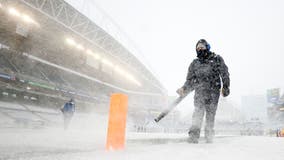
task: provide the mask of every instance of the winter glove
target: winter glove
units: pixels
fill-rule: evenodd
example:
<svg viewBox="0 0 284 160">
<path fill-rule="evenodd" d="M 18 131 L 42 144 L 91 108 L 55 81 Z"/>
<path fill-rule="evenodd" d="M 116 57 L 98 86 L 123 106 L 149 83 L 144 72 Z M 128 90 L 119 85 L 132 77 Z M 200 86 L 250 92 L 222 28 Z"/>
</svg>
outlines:
<svg viewBox="0 0 284 160">
<path fill-rule="evenodd" d="M 228 88 L 224 88 L 223 87 L 222 92 L 223 97 L 227 97 L 230 93 L 230 89 Z"/>
<path fill-rule="evenodd" d="M 180 88 L 176 91 L 181 97 L 184 97 L 186 94 L 186 92 L 184 88 L 182 87 Z"/>
</svg>

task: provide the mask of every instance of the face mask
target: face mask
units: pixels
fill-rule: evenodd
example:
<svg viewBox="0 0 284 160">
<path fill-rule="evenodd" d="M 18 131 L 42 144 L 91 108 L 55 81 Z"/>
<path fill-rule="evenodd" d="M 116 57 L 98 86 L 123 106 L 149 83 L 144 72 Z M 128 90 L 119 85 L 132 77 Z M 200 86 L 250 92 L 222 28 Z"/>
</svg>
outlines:
<svg viewBox="0 0 284 160">
<path fill-rule="evenodd" d="M 206 58 L 207 54 L 207 50 L 200 50 L 198 51 L 197 52 L 197 57 L 200 58 Z"/>
</svg>

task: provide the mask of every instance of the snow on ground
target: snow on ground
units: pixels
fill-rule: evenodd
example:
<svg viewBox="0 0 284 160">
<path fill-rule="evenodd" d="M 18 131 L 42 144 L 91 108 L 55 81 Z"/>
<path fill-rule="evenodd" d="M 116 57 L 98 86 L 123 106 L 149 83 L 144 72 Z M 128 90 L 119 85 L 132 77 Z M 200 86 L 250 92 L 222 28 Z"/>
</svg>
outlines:
<svg viewBox="0 0 284 160">
<path fill-rule="evenodd" d="M 105 151 L 105 137 L 103 132 L 97 133 L 95 129 L 87 130 L 80 130 L 72 129 L 65 131 L 59 127 L 54 129 L 0 129 L 0 160 L 20 160 L 92 160 L 148 160 L 153 159 L 174 160 L 172 159 L 181 160 L 185 159 L 200 160 L 255 160 L 283 160 L 284 154 L 284 138 L 270 137 L 222 137 L 216 138 L 214 144 L 206 144 L 203 139 L 202 139 L 200 144 L 189 144 L 185 142 L 178 142 L 160 143 L 156 144 L 143 142 L 144 139 L 159 138 L 159 134 L 141 134 L 128 133 L 128 137 L 132 139 L 141 139 L 141 141 L 137 141 L 136 143 L 128 142 L 126 148 L 120 151 Z M 185 134 L 177 135 L 163 134 L 161 138 L 173 138 L 180 139 L 185 137 Z"/>
<path fill-rule="evenodd" d="M 65 131 L 62 126 L 62 119 L 61 115 L 50 116 L 42 115 L 51 121 L 57 121 L 56 125 L 44 125 L 38 128 L 19 126 L 11 126 L 15 123 L 8 123 L 9 117 L 5 113 L 17 118 L 19 113 L 25 118 L 32 119 L 33 113 L 21 112 L 13 113 L 12 111 L 2 110 L 0 117 L 1 122 L 0 133 L 0 160 L 149 160 L 153 159 L 174 160 L 255 160 L 283 160 L 284 154 L 284 138 L 270 137 L 259 137 L 217 136 L 213 144 L 206 144 L 202 138 L 199 144 L 189 144 L 183 141 L 187 137 L 186 133 L 182 134 L 146 133 L 138 133 L 126 132 L 127 144 L 125 150 L 115 151 L 106 151 L 105 147 L 108 117 L 107 115 L 97 114 L 82 114 L 76 113 L 71 122 L 70 129 Z M 9 125 L 3 125 L 2 122 Z"/>
</svg>

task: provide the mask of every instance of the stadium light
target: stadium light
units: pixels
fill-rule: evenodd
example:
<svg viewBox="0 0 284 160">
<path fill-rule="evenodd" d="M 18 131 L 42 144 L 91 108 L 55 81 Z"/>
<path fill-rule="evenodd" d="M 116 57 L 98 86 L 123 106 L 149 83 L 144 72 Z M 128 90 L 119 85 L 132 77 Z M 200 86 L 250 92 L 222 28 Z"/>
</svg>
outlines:
<svg viewBox="0 0 284 160">
<path fill-rule="evenodd" d="M 141 83 L 135 79 L 131 74 L 128 78 L 129 78 L 129 80 L 136 84 L 136 85 L 141 86 Z"/>
<path fill-rule="evenodd" d="M 115 71 L 116 71 L 121 74 L 123 75 L 127 74 L 126 73 L 124 70 L 117 66 L 115 66 Z"/>
<path fill-rule="evenodd" d="M 21 14 L 23 15 L 21 16 L 25 22 L 31 23 L 35 23 L 35 22 L 32 18 L 25 14 Z"/>
<path fill-rule="evenodd" d="M 136 80 L 133 76 L 128 74 L 126 77 L 131 81 L 136 84 L 136 85 L 141 86 L 141 83 Z"/>
<path fill-rule="evenodd" d="M 87 48 L 86 53 L 94 57 L 95 59 L 99 60 L 101 58 L 100 55 L 93 52 L 89 49 L 88 50 Z"/>
<path fill-rule="evenodd" d="M 8 9 L 8 13 L 13 16 L 20 17 L 24 22 L 29 23 L 36 24 L 34 25 L 38 26 L 40 25 L 29 16 L 23 13 L 20 13 L 19 11 L 12 7 L 11 7 L 9 8 Z"/>
<path fill-rule="evenodd" d="M 104 59 L 103 58 L 102 63 L 103 63 L 111 67 L 113 67 L 113 66 L 112 62 L 108 61 L 110 60 Z"/>
<path fill-rule="evenodd" d="M 98 60 L 101 58 L 99 54 L 94 54 L 94 58 Z"/>
<path fill-rule="evenodd" d="M 135 79 L 132 75 L 128 74 L 126 74 L 127 79 L 128 79 L 134 82 L 135 80 Z"/>
<path fill-rule="evenodd" d="M 79 50 L 85 50 L 85 49 L 82 45 L 77 43 L 74 39 L 70 38 L 66 38 L 66 40 L 67 44 L 68 44 L 75 47 Z"/>
<path fill-rule="evenodd" d="M 133 76 L 122 69 L 118 66 L 116 66 L 114 67 L 114 64 L 110 61 L 106 59 L 102 59 L 102 63 L 103 63 L 111 67 L 113 67 L 115 68 L 113 69 L 125 77 L 129 80 L 136 84 L 136 85 L 141 86 L 141 83 L 134 78 Z M 94 58 L 98 60 L 101 59 L 100 55 L 95 53 L 91 50 L 90 49 L 86 49 L 86 50 L 85 49 L 81 44 L 77 44 L 75 40 L 71 38 L 66 38 L 66 41 L 69 45 L 74 46 L 78 49 L 80 50 L 85 50 L 86 51 L 86 53 L 93 56 Z"/>
<path fill-rule="evenodd" d="M 135 79 L 132 75 L 130 75 L 128 76 L 129 80 L 130 80 L 136 84 L 136 85 L 141 86 L 141 83 Z"/>
<path fill-rule="evenodd" d="M 84 50 L 84 48 L 81 44 L 77 44 L 76 47 L 78 50 Z"/>
<path fill-rule="evenodd" d="M 8 10 L 9 14 L 13 15 L 14 16 L 21 16 L 20 12 L 19 12 L 14 8 L 9 8 Z"/>
<path fill-rule="evenodd" d="M 41 26 L 29 16 L 25 14 L 22 14 L 21 17 L 23 20 L 24 21 L 28 23 L 31 23 L 37 26 L 37 27 Z"/>
<path fill-rule="evenodd" d="M 69 38 L 67 38 L 66 41 L 69 45 L 73 45 L 72 46 L 76 44 L 76 43 L 73 39 Z"/>
</svg>

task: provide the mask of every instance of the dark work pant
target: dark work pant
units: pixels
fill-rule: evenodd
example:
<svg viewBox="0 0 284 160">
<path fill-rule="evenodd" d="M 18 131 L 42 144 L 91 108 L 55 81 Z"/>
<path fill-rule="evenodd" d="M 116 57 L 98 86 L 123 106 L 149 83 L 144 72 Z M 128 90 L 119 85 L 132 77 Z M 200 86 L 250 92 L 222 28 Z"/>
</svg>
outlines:
<svg viewBox="0 0 284 160">
<path fill-rule="evenodd" d="M 65 113 L 63 117 L 64 117 L 64 129 L 67 130 L 69 126 L 71 120 L 73 116 L 73 114 L 71 114 Z"/>
<path fill-rule="evenodd" d="M 199 138 L 200 136 L 200 131 L 204 115 L 205 114 L 206 123 L 205 126 L 205 137 L 207 138 L 211 138 L 214 134 L 214 124 L 217 107 L 220 94 L 219 90 L 202 90 L 200 91 L 195 91 L 194 102 L 195 109 L 194 110 L 192 117 L 192 125 L 189 131 L 189 135 L 193 138 Z"/>
</svg>

